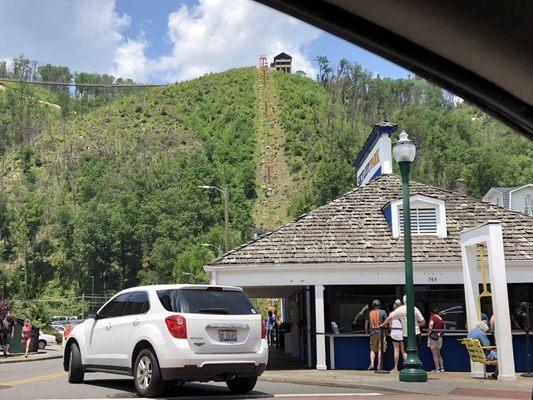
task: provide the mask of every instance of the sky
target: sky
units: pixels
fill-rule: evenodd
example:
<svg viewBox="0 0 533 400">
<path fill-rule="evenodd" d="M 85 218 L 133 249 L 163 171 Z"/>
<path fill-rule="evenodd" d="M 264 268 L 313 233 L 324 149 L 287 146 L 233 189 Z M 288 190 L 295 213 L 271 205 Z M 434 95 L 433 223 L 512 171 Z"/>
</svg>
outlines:
<svg viewBox="0 0 533 400">
<path fill-rule="evenodd" d="M 293 56 L 293 70 L 304 70 L 311 78 L 316 76 L 317 66 L 314 60 L 318 56 L 327 56 L 333 66 L 343 58 L 360 63 L 363 67 L 383 76 L 395 78 L 406 77 L 409 72 L 383 59 L 323 31 L 250 0 L 55 0 L 0 0 L 0 59 L 9 60 L 21 54 L 40 62 L 68 66 L 74 71 L 106 73 L 144 83 L 166 83 L 194 78 L 210 72 L 217 72 L 236 67 L 257 65 L 260 54 L 266 54 L 269 60 L 282 51 Z"/>
</svg>

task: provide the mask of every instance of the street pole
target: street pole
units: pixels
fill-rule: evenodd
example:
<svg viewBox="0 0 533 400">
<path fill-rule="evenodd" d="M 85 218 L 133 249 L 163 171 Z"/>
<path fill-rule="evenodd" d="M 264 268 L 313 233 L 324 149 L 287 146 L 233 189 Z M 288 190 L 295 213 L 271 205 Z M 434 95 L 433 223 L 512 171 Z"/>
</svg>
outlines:
<svg viewBox="0 0 533 400">
<path fill-rule="evenodd" d="M 405 285 L 406 301 L 408 338 L 407 357 L 404 363 L 404 368 L 400 372 L 400 381 L 409 382 L 427 382 L 427 372 L 421 368 L 422 364 L 418 356 L 418 350 L 416 344 L 415 328 L 414 291 L 412 253 L 410 207 L 409 178 L 411 161 L 403 161 L 399 163 L 402 180 L 403 212 L 403 223 L 405 270 Z"/>
<path fill-rule="evenodd" d="M 91 276 L 90 275 L 92 282 L 91 299 L 91 311 L 94 311 L 94 276 L 95 275 Z"/>
<path fill-rule="evenodd" d="M 217 257 L 221 257 L 222 256 L 222 252 L 220 248 L 217 246 L 210 243 L 202 243 L 201 246 L 206 247 L 211 247 L 217 250 Z"/>
<path fill-rule="evenodd" d="M 226 187 L 223 192 L 224 196 L 224 208 L 225 230 L 225 253 L 229 252 L 230 248 L 230 242 L 229 221 L 229 191 L 227 187 Z"/>
</svg>

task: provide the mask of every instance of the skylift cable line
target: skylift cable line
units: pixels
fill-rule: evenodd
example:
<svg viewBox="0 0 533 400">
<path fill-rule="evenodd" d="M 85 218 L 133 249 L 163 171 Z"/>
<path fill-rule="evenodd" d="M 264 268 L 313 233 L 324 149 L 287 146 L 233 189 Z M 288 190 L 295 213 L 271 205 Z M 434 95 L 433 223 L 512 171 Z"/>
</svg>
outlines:
<svg viewBox="0 0 533 400">
<path fill-rule="evenodd" d="M 160 87 L 168 85 L 166 84 L 105 84 L 77 83 L 54 82 L 48 81 L 26 81 L 11 79 L 4 78 L 0 78 L 0 82 L 4 82 L 19 83 L 35 85 L 52 86 L 81 87 L 90 87 L 113 88 L 137 88 Z"/>
</svg>

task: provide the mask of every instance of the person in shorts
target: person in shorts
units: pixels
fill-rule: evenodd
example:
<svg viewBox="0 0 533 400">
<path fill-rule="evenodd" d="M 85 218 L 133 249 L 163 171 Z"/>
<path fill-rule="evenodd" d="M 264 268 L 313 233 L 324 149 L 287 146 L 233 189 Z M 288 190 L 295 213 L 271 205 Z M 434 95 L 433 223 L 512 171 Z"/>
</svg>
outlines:
<svg viewBox="0 0 533 400">
<path fill-rule="evenodd" d="M 15 329 L 15 322 L 10 313 L 7 313 L 5 317 L 1 320 L 0 327 L 0 336 L 4 357 L 7 357 L 9 354 L 9 349 L 12 338 L 13 340 Z"/>
<path fill-rule="evenodd" d="M 390 337 L 392 341 L 394 352 L 394 366 L 393 371 L 398 371 L 398 366 L 400 355 L 402 353 L 404 363 L 407 356 L 404 345 L 403 340 L 403 332 L 402 325 L 400 320 L 396 318 L 391 320 L 390 327 L 391 332 Z M 393 305 L 393 310 L 395 310 L 403 304 L 401 302 L 398 298 Z"/>
<path fill-rule="evenodd" d="M 427 343 L 432 353 L 433 359 L 435 364 L 435 368 L 434 372 L 444 372 L 443 359 L 441 353 L 443 342 L 442 331 L 443 333 L 443 321 L 439 314 L 439 309 L 435 308 L 432 312 L 429 322 Z"/>
<path fill-rule="evenodd" d="M 370 370 L 374 369 L 376 354 L 378 355 L 378 360 L 377 369 L 382 370 L 382 350 L 385 351 L 382 347 L 385 340 L 382 333 L 381 326 L 387 316 L 385 311 L 380 308 L 380 301 L 376 299 L 372 303 L 372 309 L 368 314 L 365 324 L 365 329 L 370 336 L 370 365 L 368 369 Z"/>
<path fill-rule="evenodd" d="M 403 301 L 404 304 L 398 307 L 393 311 L 390 314 L 385 321 L 383 325 L 390 324 L 393 319 L 399 319 L 401 323 L 403 332 L 403 336 L 404 348 L 407 349 L 408 347 L 408 338 L 407 315 L 406 301 L 406 297 L 404 294 Z M 415 315 L 415 324 L 416 346 L 418 350 L 421 340 L 421 332 L 420 328 L 425 325 L 425 320 L 422 315 L 420 311 L 417 307 L 414 307 Z"/>
</svg>

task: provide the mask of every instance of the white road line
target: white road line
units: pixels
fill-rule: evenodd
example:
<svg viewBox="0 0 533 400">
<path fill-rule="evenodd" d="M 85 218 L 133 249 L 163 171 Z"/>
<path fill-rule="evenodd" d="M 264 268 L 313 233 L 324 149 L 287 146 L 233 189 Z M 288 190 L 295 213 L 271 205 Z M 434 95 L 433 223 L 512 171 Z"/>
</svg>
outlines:
<svg viewBox="0 0 533 400">
<path fill-rule="evenodd" d="M 382 393 L 374 392 L 369 393 L 331 393 L 309 394 L 275 394 L 274 397 L 277 398 L 305 397 L 309 398 L 314 397 L 330 397 L 335 396 L 339 397 L 358 396 L 382 396 Z"/>
<path fill-rule="evenodd" d="M 309 394 L 275 394 L 274 397 L 277 398 L 282 398 L 303 397 L 311 398 L 318 397 L 337 397 L 360 396 L 382 396 L 382 393 L 372 392 L 374 393 L 331 393 Z"/>
</svg>

